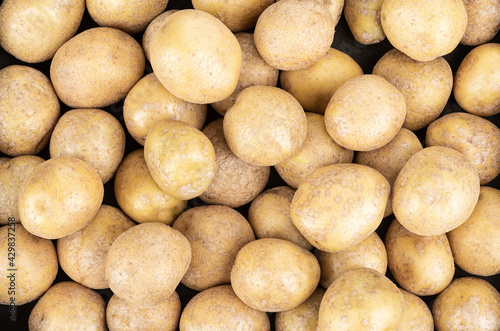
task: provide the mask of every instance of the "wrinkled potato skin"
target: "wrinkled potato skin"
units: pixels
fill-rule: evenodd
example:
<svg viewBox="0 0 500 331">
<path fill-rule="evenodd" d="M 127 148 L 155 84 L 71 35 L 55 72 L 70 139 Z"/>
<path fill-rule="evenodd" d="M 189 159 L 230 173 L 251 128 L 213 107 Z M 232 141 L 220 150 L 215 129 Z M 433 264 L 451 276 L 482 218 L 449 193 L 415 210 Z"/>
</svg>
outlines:
<svg viewBox="0 0 500 331">
<path fill-rule="evenodd" d="M 355 0 L 345 0 L 344 9 L 344 14 L 349 27 L 355 39 L 362 44 L 369 45 L 378 43 L 384 40 L 385 36 L 380 19 L 380 11 L 382 6 L 383 0 L 361 0 L 363 1 Z"/>
<path fill-rule="evenodd" d="M 500 2 L 493 0 L 463 0 L 467 13 L 468 20 L 465 33 L 461 41 L 462 44 L 470 46 L 477 46 L 489 42 L 498 32 L 500 28 Z"/>
<path fill-rule="evenodd" d="M 144 32 L 142 40 L 142 46 L 146 59 L 150 62 L 150 50 L 151 44 L 155 34 L 166 21 L 169 16 L 174 13 L 180 11 L 175 9 L 171 9 L 173 10 L 168 10 L 159 15 L 151 21 Z"/>
<path fill-rule="evenodd" d="M 432 314 L 428 306 L 422 299 L 415 295 L 402 289 L 399 289 L 403 295 L 404 299 L 405 308 L 403 312 L 403 315 L 395 331 L 411 331 L 415 330 L 428 331 L 434 331 L 434 323 Z"/>
<path fill-rule="evenodd" d="M 275 331 L 291 331 L 295 330 L 316 331 L 318 322 L 318 317 L 320 304 L 325 292 L 321 287 L 318 287 L 312 295 L 305 301 L 297 307 L 287 311 L 277 312 L 275 316 Z"/>
</svg>

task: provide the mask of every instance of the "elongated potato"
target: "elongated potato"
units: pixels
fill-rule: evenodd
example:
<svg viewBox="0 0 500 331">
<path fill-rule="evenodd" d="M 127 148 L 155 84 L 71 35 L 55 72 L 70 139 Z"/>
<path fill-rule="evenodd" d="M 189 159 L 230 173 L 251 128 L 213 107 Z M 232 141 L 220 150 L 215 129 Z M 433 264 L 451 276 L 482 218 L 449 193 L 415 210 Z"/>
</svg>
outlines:
<svg viewBox="0 0 500 331">
<path fill-rule="evenodd" d="M 344 6 L 344 14 L 349 27 L 355 39 L 362 44 L 369 45 L 378 43 L 385 39 L 385 35 L 381 23 L 380 18 L 381 14 L 380 13 L 383 1 L 384 0 L 368 1 L 346 0 Z"/>
</svg>

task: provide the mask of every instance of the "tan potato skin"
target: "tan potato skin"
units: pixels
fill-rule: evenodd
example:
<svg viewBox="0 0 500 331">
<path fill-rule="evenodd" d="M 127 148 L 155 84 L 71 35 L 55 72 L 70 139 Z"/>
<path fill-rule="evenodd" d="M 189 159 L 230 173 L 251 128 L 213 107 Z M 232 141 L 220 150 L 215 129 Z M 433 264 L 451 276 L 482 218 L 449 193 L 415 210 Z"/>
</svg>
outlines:
<svg viewBox="0 0 500 331">
<path fill-rule="evenodd" d="M 395 331 L 412 331 L 416 330 L 427 331 L 434 331 L 434 323 L 432 314 L 428 306 L 422 299 L 415 295 L 402 289 L 399 289 L 402 294 L 404 298 L 404 304 L 405 308 L 403 312 L 403 315 Z"/>
<path fill-rule="evenodd" d="M 305 301 L 297 307 L 287 311 L 277 312 L 275 316 L 275 331 L 291 331 L 300 329 L 306 331 L 317 331 L 318 317 L 320 304 L 325 292 L 326 291 L 319 286 L 312 295 Z"/>
<path fill-rule="evenodd" d="M 477 46 L 489 42 L 497 34 L 500 29 L 500 2 L 493 0 L 464 0 L 464 4 L 467 12 L 468 21 L 465 33 L 461 41 L 462 44 L 470 46 Z"/>
<path fill-rule="evenodd" d="M 180 10 L 173 9 L 172 10 L 168 10 L 159 15 L 151 21 L 144 32 L 142 40 L 142 46 L 146 59 L 150 62 L 150 50 L 151 44 L 155 34 L 159 29 L 165 22 L 168 17 L 172 14 Z"/>
<path fill-rule="evenodd" d="M 385 36 L 380 19 L 381 14 L 380 13 L 383 0 L 364 0 L 360 1 L 354 0 L 346 0 L 344 6 L 344 14 L 349 27 L 355 39 L 362 44 L 369 45 L 378 43 L 384 40 Z"/>
</svg>

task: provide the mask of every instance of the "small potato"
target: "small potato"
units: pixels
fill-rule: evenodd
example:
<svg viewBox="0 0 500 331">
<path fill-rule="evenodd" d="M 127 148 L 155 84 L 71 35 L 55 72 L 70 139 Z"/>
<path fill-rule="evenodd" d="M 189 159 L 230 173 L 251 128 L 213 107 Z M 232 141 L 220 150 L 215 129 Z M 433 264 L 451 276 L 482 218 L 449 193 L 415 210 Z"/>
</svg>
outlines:
<svg viewBox="0 0 500 331">
<path fill-rule="evenodd" d="M 387 251 L 388 261 L 388 265 L 391 272 L 398 284 L 411 293 L 421 296 L 425 296 L 438 294 L 450 284 L 453 278 L 455 270 L 453 255 L 446 234 L 431 236 L 422 236 L 412 233 L 406 229 L 395 219 L 391 224 L 386 234 L 385 243 Z"/>
<path fill-rule="evenodd" d="M 395 331 L 412 331 L 416 330 L 427 331 L 434 331 L 434 323 L 432 314 L 429 308 L 425 302 L 417 296 L 402 289 L 399 289 L 403 295 L 404 299 L 405 308 L 403 312 L 403 315 Z"/>
<path fill-rule="evenodd" d="M 46 1 L 44 0 L 4 0 L 0 8 L 0 46 L 9 53 L 22 61 L 30 63 L 36 63 L 46 61 L 53 57 L 59 47 L 69 39 L 74 36 L 82 20 L 85 8 L 85 0 Z"/>
<path fill-rule="evenodd" d="M 104 194 L 103 184 L 98 174 L 91 165 L 79 159 L 62 156 L 50 159 L 36 166 L 21 185 L 18 202 L 21 221 L 26 230 L 37 236 L 48 239 L 56 239 L 65 237 L 83 228 L 90 223 L 97 213 L 102 202 Z"/>
<path fill-rule="evenodd" d="M 383 0 L 366 1 L 352 0 L 345 0 L 344 13 L 349 28 L 355 39 L 361 44 L 368 45 L 379 43 L 385 39 L 385 35 L 381 23 L 381 9 Z"/>
<path fill-rule="evenodd" d="M 320 266 L 313 254 L 297 245 L 288 241 L 274 238 L 266 238 L 252 241 L 241 249 L 238 253 L 231 272 L 231 285 L 237 296 L 247 305 L 258 310 L 268 312 L 277 312 L 295 308 L 307 299 L 314 291 L 318 284 L 320 276 Z"/>
<path fill-rule="evenodd" d="M 95 291 L 74 282 L 69 281 L 65 281 L 56 284 L 49 289 L 42 297 L 34 307 L 30 314 L 28 322 L 30 331 L 55 330 L 90 330 L 103 331 L 107 330 L 105 314 L 106 306 L 102 297 Z"/>
<path fill-rule="evenodd" d="M 243 303 L 236 295 L 230 285 L 223 285 L 210 288 L 199 293 L 190 300 L 184 309 L 180 318 L 179 327 L 180 331 L 197 330 L 247 330 L 266 331 L 270 330 L 270 322 L 266 313 L 252 308 Z"/>
<path fill-rule="evenodd" d="M 465 111 L 478 116 L 492 116 L 500 113 L 500 85 L 496 83 L 500 80 L 500 44 L 496 43 L 489 43 L 477 47 L 471 50 L 465 57 L 458 68 L 455 77 L 453 91 L 454 96 L 457 102 Z"/>
<path fill-rule="evenodd" d="M 181 302 L 178 293 L 174 292 L 169 298 L 156 306 L 149 308 L 139 308 L 128 303 L 124 300 L 115 295 L 112 296 L 106 308 L 106 318 L 109 331 L 130 331 L 141 330 L 152 331 L 156 330 L 175 331 L 177 328 L 181 312 Z"/>
<path fill-rule="evenodd" d="M 23 155 L 36 155 L 46 146 L 49 141 L 51 133 L 60 115 L 60 108 L 59 101 L 50 81 L 42 72 L 30 67 L 18 65 L 11 65 L 0 70 L 0 125 L 0 152 L 13 157 Z"/>
<path fill-rule="evenodd" d="M 404 128 L 414 131 L 424 128 L 439 116 L 442 112 L 451 94 L 453 85 L 453 74 L 450 65 L 443 57 L 439 57 L 433 60 L 424 62 L 414 60 L 396 49 L 392 49 L 381 57 L 374 67 L 373 74 L 383 77 L 397 88 L 403 95 L 406 101 L 407 113 L 406 118 L 403 124 Z"/>
<path fill-rule="evenodd" d="M 183 212 L 187 205 L 187 201 L 175 198 L 163 192 L 154 180 L 149 171 L 144 156 L 144 149 L 139 149 L 126 156 L 120 165 L 116 173 L 114 181 L 114 193 L 118 204 L 125 213 L 135 221 L 139 223 L 152 222 L 161 222 L 170 225 L 174 222 L 175 218 Z"/>
<path fill-rule="evenodd" d="M 347 330 L 351 331 L 364 330 L 390 330 L 396 327 L 403 315 L 404 307 L 404 297 L 395 284 L 382 274 L 375 270 L 367 268 L 357 268 L 345 272 L 328 288 L 321 302 L 318 323 L 318 331 L 327 330 Z"/>
<path fill-rule="evenodd" d="M 239 250 L 248 243 L 256 239 L 249 223 L 240 213 L 230 207 L 217 205 L 210 205 L 192 208 L 181 214 L 171 226 L 180 232 L 189 240 L 192 254 L 191 263 L 181 282 L 186 286 L 197 291 L 201 291 L 214 286 L 230 283 L 230 275 L 232 266 Z"/>
<path fill-rule="evenodd" d="M 291 331 L 295 330 L 312 331 L 317 331 L 318 317 L 320 304 L 325 292 L 321 287 L 318 287 L 312 295 L 305 301 L 295 308 L 285 311 L 277 312 L 275 316 L 275 331 Z"/>
<path fill-rule="evenodd" d="M 334 141 L 345 148 L 357 151 L 367 151 L 379 148 L 390 142 L 396 135 L 403 125 L 406 115 L 406 106 L 404 97 L 399 90 L 383 78 L 375 75 L 360 75 L 349 80 L 336 90 L 325 111 L 325 123 L 327 131 Z"/>
<path fill-rule="evenodd" d="M 464 0 L 464 4 L 467 12 L 468 21 L 465 33 L 461 41 L 462 44 L 470 46 L 477 46 L 488 42 L 493 39 L 500 29 L 500 2 L 496 0 Z"/>
<path fill-rule="evenodd" d="M 68 156 L 80 159 L 91 165 L 98 173 L 103 183 L 107 183 L 113 176 L 123 157 L 126 143 L 125 132 L 122 126 L 115 117 L 105 111 L 98 109 L 75 109 L 67 112 L 60 118 L 55 127 L 50 140 L 50 155 L 52 158 L 60 156 Z"/>
<path fill-rule="evenodd" d="M 339 252 L 357 244 L 367 238 L 381 223 L 390 191 L 389 183 L 378 171 L 366 166 L 350 163 L 346 164 L 334 164 L 317 169 L 300 184 L 293 198 L 291 206 L 291 215 L 292 221 L 306 239 L 314 246 L 320 250 L 332 253 Z"/>
<path fill-rule="evenodd" d="M 129 133 L 139 144 L 144 145 L 147 135 L 154 124 L 159 121 L 169 119 L 181 121 L 201 130 L 205 122 L 207 110 L 207 105 L 195 104 L 179 99 L 168 91 L 159 81 L 153 72 L 144 77 L 130 90 L 125 99 L 123 107 L 123 113 L 125 124 Z"/>
<path fill-rule="evenodd" d="M 86 30 L 72 38 L 59 48 L 51 62 L 50 75 L 55 91 L 63 103 L 72 108 L 99 108 L 108 106 L 124 98 L 129 91 L 142 76 L 145 68 L 145 58 L 141 46 L 134 38 L 122 31 L 112 28 L 100 27 Z"/>
<path fill-rule="evenodd" d="M 498 239 L 500 235 L 500 190 L 490 187 L 481 187 L 478 201 L 473 212 L 466 222 L 452 231 L 448 232 L 448 237 L 456 264 L 461 268 L 469 273 L 484 276 L 492 276 L 500 273 L 500 242 Z"/>
<path fill-rule="evenodd" d="M 155 34 L 159 29 L 166 21 L 169 16 L 174 13 L 180 11 L 175 9 L 171 9 L 173 10 L 168 10 L 159 15 L 151 21 L 144 32 L 142 40 L 142 46 L 146 59 L 150 62 L 150 50 L 151 44 Z"/>
<path fill-rule="evenodd" d="M 376 232 L 374 232 L 364 240 L 357 244 L 337 253 L 330 253 L 317 250 L 316 255 L 320 264 L 321 272 L 320 284 L 326 289 L 345 271 L 361 267 L 374 269 L 384 275 L 387 270 L 387 253 L 384 244 Z"/>
<path fill-rule="evenodd" d="M 58 264 L 56 250 L 53 243 L 49 240 L 40 238 L 30 233 L 20 224 L 7 225 L 0 228 L 0 247 L 4 252 L 4 258 L 0 259 L 0 287 L 2 290 L 0 293 L 0 304 L 5 305 L 13 304 L 17 306 L 23 305 L 36 299 L 44 293 L 52 284 L 56 277 L 58 270 Z"/>
<path fill-rule="evenodd" d="M 93 220 L 84 228 L 66 237 L 57 240 L 57 253 L 61 267 L 68 276 L 73 280 L 87 287 L 94 289 L 105 289 L 109 287 L 105 274 L 104 266 L 107 254 L 113 242 L 119 235 L 136 224 L 131 220 L 118 209 L 108 205 L 102 205 Z"/>
<path fill-rule="evenodd" d="M 441 293 L 436 298 L 433 305 L 432 310 L 435 326 L 438 331 L 453 330 L 500 330 L 500 293 L 491 284 L 484 280 L 473 277 L 464 277 L 456 279 Z"/>
</svg>

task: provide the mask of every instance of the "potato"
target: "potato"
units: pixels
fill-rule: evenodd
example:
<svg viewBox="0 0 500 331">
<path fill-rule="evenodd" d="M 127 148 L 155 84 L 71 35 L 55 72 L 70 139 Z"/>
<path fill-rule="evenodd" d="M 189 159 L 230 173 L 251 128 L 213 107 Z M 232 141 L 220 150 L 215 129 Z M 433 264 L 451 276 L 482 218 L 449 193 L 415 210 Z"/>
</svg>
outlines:
<svg viewBox="0 0 500 331">
<path fill-rule="evenodd" d="M 112 296 L 106 308 L 106 318 L 109 331 L 137 330 L 144 330 L 151 331 L 155 330 L 176 331 L 181 313 L 181 302 L 178 293 L 174 292 L 169 298 L 156 306 L 149 308 L 138 308 L 121 299 L 115 295 Z"/>
<path fill-rule="evenodd" d="M 54 56 L 50 68 L 50 76 L 56 92 L 61 101 L 71 108 L 101 108 L 112 104 L 124 98 L 129 91 L 142 76 L 145 68 L 145 58 L 141 47 L 136 40 L 124 32 L 113 28 L 102 27 L 86 30 L 72 38 L 60 47 Z"/>
<path fill-rule="evenodd" d="M 149 170 L 154 180 L 165 193 L 177 199 L 188 200 L 197 197 L 209 187 L 215 175 L 215 152 L 212 143 L 202 132 L 186 123 L 174 120 L 160 120 L 151 129 L 144 144 L 144 157 Z"/>
<path fill-rule="evenodd" d="M 467 13 L 463 1 L 455 0 L 441 0 L 438 7 L 433 0 L 384 0 L 381 9 L 381 23 L 387 38 L 395 48 L 417 61 L 430 61 L 453 51 L 460 42 L 465 32 L 467 24 Z"/>
<path fill-rule="evenodd" d="M 42 73 L 34 68 L 18 65 L 11 65 L 0 70 L 0 116 L 2 120 L 0 126 L 0 152 L 13 157 L 22 155 L 37 154 L 46 146 L 49 141 L 51 133 L 60 115 L 60 105 L 56 94 L 48 78 Z"/>
<path fill-rule="evenodd" d="M 284 161 L 298 152 L 306 139 L 307 129 L 307 123 L 306 116 L 301 106 L 289 93 L 276 87 L 266 86 L 250 86 L 243 90 L 238 96 L 235 103 L 224 116 L 223 126 L 227 144 L 234 154 L 247 163 L 263 166 L 271 166 Z"/>
<path fill-rule="evenodd" d="M 314 291 L 318 284 L 320 276 L 320 266 L 313 254 L 297 245 L 286 240 L 271 238 L 266 238 L 253 241 L 243 247 L 238 253 L 231 272 L 231 285 L 237 296 L 247 305 L 258 310 L 268 312 L 277 312 L 295 308 L 307 299 Z"/>
<path fill-rule="evenodd" d="M 493 0 L 468 0 L 464 2 L 467 13 L 468 20 L 466 29 L 461 41 L 462 44 L 470 46 L 477 46 L 488 42 L 493 39 L 500 29 L 500 2 Z"/>
<path fill-rule="evenodd" d="M 319 311 L 318 330 L 368 330 L 390 330 L 396 327 L 403 314 L 404 306 L 404 299 L 402 294 L 393 282 L 377 271 L 367 268 L 357 268 L 345 272 L 328 288 L 321 302 Z"/>
<path fill-rule="evenodd" d="M 395 219 L 391 224 L 386 234 L 385 243 L 387 251 L 388 261 L 388 265 L 391 272 L 398 284 L 411 293 L 421 296 L 425 296 L 437 294 L 446 288 L 451 282 L 453 278 L 455 270 L 454 261 L 452 253 L 446 234 L 431 236 L 421 236 L 411 232 L 406 229 Z"/>
<path fill-rule="evenodd" d="M 378 43 L 385 39 L 385 35 L 380 20 L 382 4 L 383 0 L 368 1 L 346 0 L 344 6 L 344 15 L 350 30 L 356 40 L 362 44 L 369 45 Z"/>
<path fill-rule="evenodd" d="M 348 163 L 350 164 L 334 164 L 317 169 L 300 184 L 293 198 L 291 206 L 291 215 L 292 221 L 306 239 L 314 246 L 320 250 L 332 253 L 339 252 L 357 244 L 367 238 L 381 223 L 389 194 L 390 190 L 389 184 L 382 174 L 371 168 L 361 165 Z"/>
<path fill-rule="evenodd" d="M 44 293 L 52 284 L 56 277 L 58 270 L 58 264 L 56 250 L 53 244 L 50 240 L 40 238 L 30 233 L 20 224 L 10 225 L 0 227 L 0 246 L 4 253 L 4 258 L 0 259 L 0 287 L 2 290 L 0 293 L 0 304 L 21 306 L 36 299 Z"/>
<path fill-rule="evenodd" d="M 478 116 L 492 116 L 500 113 L 500 87 L 496 83 L 500 78 L 500 44 L 496 43 L 489 43 L 476 47 L 469 52 L 465 57 L 458 68 L 455 77 L 453 91 L 454 96 L 457 102 L 465 111 Z"/>
<path fill-rule="evenodd" d="M 390 142 L 396 135 L 403 125 L 406 115 L 406 108 L 404 96 L 399 90 L 383 78 L 375 75 L 361 75 L 353 78 L 344 83 L 335 93 L 331 99 L 325 111 L 325 123 L 327 131 L 334 141 L 345 148 L 358 151 L 367 151 L 379 148 Z"/>
<path fill-rule="evenodd" d="M 150 51 L 150 59 L 152 67 L 158 79 L 169 92 L 181 99 L 194 103 L 213 103 L 227 98 L 234 90 L 237 84 L 242 60 L 241 49 L 235 37 L 225 25 L 213 16 L 200 10 L 186 9 L 175 13 L 169 16 L 165 23 L 160 26 L 151 42 Z"/>
<path fill-rule="evenodd" d="M 99 176 L 92 166 L 77 158 L 60 156 L 46 161 L 36 166 L 21 185 L 18 202 L 21 221 L 26 230 L 37 236 L 48 239 L 58 239 L 71 234 L 81 229 L 91 222 L 97 213 L 103 199 L 104 191 L 103 184 Z"/>
<path fill-rule="evenodd" d="M 142 39 L 142 46 L 146 59 L 150 62 L 150 50 L 151 44 L 155 34 L 158 30 L 164 23 L 169 16 L 174 13 L 180 11 L 175 9 L 171 9 L 173 10 L 168 10 L 159 15 L 151 21 L 144 32 Z"/>
<path fill-rule="evenodd" d="M 254 32 L 255 44 L 263 59 L 273 67 L 280 70 L 298 70 L 307 68 L 324 56 L 330 48 L 334 37 L 333 18 L 331 14 L 321 1 L 313 0 L 283 0 L 273 4 L 263 11 L 257 21 Z"/>
<path fill-rule="evenodd" d="M 153 72 L 144 77 L 130 90 L 125 99 L 123 107 L 123 113 L 125 124 L 129 133 L 139 144 L 144 145 L 147 135 L 154 124 L 159 121 L 169 119 L 181 121 L 201 130 L 205 122 L 207 110 L 207 105 L 195 104 L 179 99 L 168 91 L 159 81 Z"/>
<path fill-rule="evenodd" d="M 126 140 L 123 128 L 116 118 L 107 112 L 99 109 L 74 109 L 65 113 L 58 121 L 51 136 L 50 143 L 50 155 L 52 158 L 60 156 L 68 156 L 80 159 L 91 165 L 98 173 L 103 183 L 107 183 L 113 176 L 123 158 Z"/>
<path fill-rule="evenodd" d="M 305 301 L 295 308 L 285 311 L 277 312 L 275 316 L 275 330 L 278 331 L 297 330 L 312 331 L 316 331 L 318 320 L 319 309 L 321 301 L 325 292 L 321 287 L 318 287 L 312 295 Z"/>
<path fill-rule="evenodd" d="M 478 200 L 480 184 L 478 174 L 471 162 L 462 154 L 448 147 L 436 146 L 427 147 L 413 155 L 403 167 L 398 175 L 392 189 L 393 195 L 393 208 L 394 214 L 398 220 L 405 228 L 414 233 L 423 236 L 436 236 L 450 231 L 464 223 L 472 212 Z"/>
<path fill-rule="evenodd" d="M 415 330 L 430 331 L 434 331 L 434 323 L 432 314 L 429 308 L 425 302 L 417 296 L 402 289 L 399 289 L 403 295 L 404 299 L 405 308 L 403 312 L 403 315 L 395 331 L 411 331 Z"/>
<path fill-rule="evenodd" d="M 202 131 L 213 144 L 215 152 L 215 161 L 216 165 L 215 176 L 209 187 L 199 196 L 201 200 L 209 204 L 220 204 L 235 208 L 242 206 L 250 202 L 261 192 L 267 184 L 269 178 L 270 170 L 270 166 L 259 166 L 250 164 L 240 159 L 230 150 L 224 137 L 223 124 L 223 119 L 219 118 L 207 125 Z"/>
<path fill-rule="evenodd" d="M 86 5 L 91 18 L 101 26 L 117 28 L 131 34 L 135 34 L 144 31 L 149 23 L 157 16 L 161 14 L 167 7 L 168 0 L 87 0 Z"/>
<path fill-rule="evenodd" d="M 109 249 L 105 264 L 105 275 L 109 282 L 109 286 L 113 293 L 134 307 L 147 308 L 159 305 L 173 294 L 177 286 L 188 269 L 191 259 L 191 249 L 188 239 L 178 231 L 162 223 L 144 223 L 132 227 L 118 236 Z"/>
<path fill-rule="evenodd" d="M 232 266 L 239 250 L 248 243 L 256 239 L 249 223 L 240 213 L 230 207 L 217 205 L 210 205 L 192 208 L 181 214 L 171 226 L 180 232 L 189 240 L 192 254 L 191 263 L 181 282 L 186 286 L 197 291 L 201 291 L 214 286 L 230 283 L 230 275 Z"/>
<path fill-rule="evenodd" d="M 500 294 L 491 284 L 484 280 L 473 277 L 463 277 L 453 281 L 448 288 L 438 295 L 432 307 L 435 326 L 438 331 L 447 330 L 496 330 L 500 329 Z"/>
<path fill-rule="evenodd" d="M 125 213 L 135 221 L 139 223 L 152 222 L 161 222 L 170 225 L 174 222 L 175 218 L 183 212 L 187 205 L 187 201 L 175 198 L 163 192 L 154 180 L 149 171 L 144 156 L 144 150 L 140 149 L 132 152 L 124 158 L 116 173 L 114 181 L 114 193 L 118 204 Z"/>
<path fill-rule="evenodd" d="M 294 96 L 299 102 L 305 110 L 316 113 L 323 114 L 332 96 L 339 87 L 348 80 L 356 76 L 364 74 L 361 67 L 347 54 L 331 47 L 327 53 L 311 66 L 305 69 L 290 71 L 281 71 L 280 76 L 280 81 L 282 88 Z"/>
<path fill-rule="evenodd" d="M 29 329 L 34 331 L 41 330 L 107 330 L 106 324 L 105 313 L 106 306 L 102 297 L 95 291 L 74 282 L 69 281 L 65 281 L 56 284 L 49 289 L 35 305 L 29 316 Z"/>
<path fill-rule="evenodd" d="M 195 330 L 252 330 L 263 331 L 270 330 L 270 322 L 266 313 L 253 309 L 242 302 L 236 295 L 230 285 L 223 285 L 210 288 L 201 292 L 196 295 L 188 302 L 181 315 L 179 326 L 180 331 Z"/>
<path fill-rule="evenodd" d="M 10 159 L 6 158 L 6 162 L 0 162 L 0 187 L 3 187 L 0 191 L 0 224 L 3 225 L 7 224 L 10 218 L 14 218 L 16 223 L 21 223 L 18 207 L 18 202 L 19 192 L 22 184 L 35 167 L 44 161 L 43 159 L 37 156 L 29 155 L 24 156 L 20 156 Z"/>
<path fill-rule="evenodd" d="M 251 204 L 248 211 L 248 220 L 257 238 L 276 238 L 290 241 L 307 250 L 311 250 L 313 247 L 300 233 L 291 220 L 290 211 L 290 207 L 295 191 L 293 188 L 286 186 L 280 186 L 266 190 L 254 199 Z"/>
<path fill-rule="evenodd" d="M 76 33 L 82 19 L 85 8 L 85 0 L 79 0 L 51 1 L 37 0 L 4 0 L 0 8 L 0 46 L 18 59 L 25 62 L 32 63 L 42 62 L 48 60 L 53 57 L 59 47 L 69 39 Z"/>
<path fill-rule="evenodd" d="M 217 111 L 223 117 L 229 108 L 234 105 L 237 96 L 241 91 L 247 87 L 255 85 L 277 86 L 279 71 L 265 62 L 257 50 L 254 40 L 254 35 L 251 33 L 238 33 L 234 35 L 238 41 L 242 51 L 242 63 L 238 82 L 234 91 L 228 98 L 211 104 L 212 108 Z"/>
<path fill-rule="evenodd" d="M 500 200 L 500 190 L 490 187 L 481 187 L 478 201 L 473 212 L 466 222 L 452 231 L 448 232 L 448 237 L 456 264 L 461 268 L 469 273 L 484 276 L 488 276 L 495 275 L 500 273 L 500 243 L 498 239 L 500 231 L 500 216 L 499 212 Z"/>
<path fill-rule="evenodd" d="M 440 118 L 429 125 L 426 132 L 426 146 L 443 146 L 455 149 L 465 155 L 474 166 L 479 176 L 481 185 L 487 184 L 492 180 L 497 177 L 500 172 L 500 129 L 490 121 L 474 115 L 465 113 L 450 113 Z"/>
<path fill-rule="evenodd" d="M 119 235 L 136 224 L 131 220 L 118 209 L 108 205 L 102 205 L 93 220 L 84 228 L 66 237 L 57 240 L 57 254 L 61 267 L 68 276 L 73 280 L 87 287 L 94 289 L 104 289 L 108 288 L 108 281 L 105 276 L 105 272 L 104 265 L 108 251 L 114 241 Z"/>
<path fill-rule="evenodd" d="M 320 284 L 326 289 L 345 271 L 361 267 L 374 269 L 385 275 L 387 268 L 387 253 L 384 244 L 376 232 L 374 232 L 359 243 L 344 250 L 337 253 L 330 253 L 319 250 L 316 251 L 316 255 L 320 264 L 321 270 Z"/>
<path fill-rule="evenodd" d="M 406 118 L 403 124 L 404 128 L 414 131 L 424 128 L 439 116 L 442 112 L 451 94 L 453 85 L 453 74 L 450 65 L 443 57 L 439 57 L 433 60 L 424 62 L 414 60 L 396 49 L 392 49 L 382 56 L 373 68 L 373 74 L 383 77 L 392 84 L 399 89 L 405 98 L 407 110 Z"/>
</svg>

